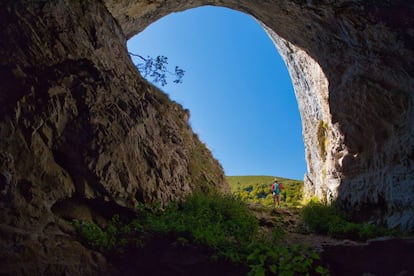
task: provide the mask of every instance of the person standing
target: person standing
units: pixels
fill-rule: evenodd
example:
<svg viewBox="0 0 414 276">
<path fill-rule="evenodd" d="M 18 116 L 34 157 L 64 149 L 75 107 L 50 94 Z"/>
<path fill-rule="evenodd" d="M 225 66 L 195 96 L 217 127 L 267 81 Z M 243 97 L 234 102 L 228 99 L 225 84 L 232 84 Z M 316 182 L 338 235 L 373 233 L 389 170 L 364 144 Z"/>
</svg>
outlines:
<svg viewBox="0 0 414 276">
<path fill-rule="evenodd" d="M 278 208 L 280 205 L 280 197 L 282 189 L 282 185 L 278 180 L 276 177 L 273 182 L 271 187 L 273 198 L 273 207 L 275 208 L 277 203 Z"/>
</svg>

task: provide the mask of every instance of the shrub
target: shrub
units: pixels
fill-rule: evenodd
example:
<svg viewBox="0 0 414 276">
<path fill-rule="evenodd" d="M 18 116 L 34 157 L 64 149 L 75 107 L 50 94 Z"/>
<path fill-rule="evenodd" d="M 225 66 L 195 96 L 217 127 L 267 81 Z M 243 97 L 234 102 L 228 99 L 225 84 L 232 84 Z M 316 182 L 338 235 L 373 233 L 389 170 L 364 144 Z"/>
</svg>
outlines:
<svg viewBox="0 0 414 276">
<path fill-rule="evenodd" d="M 223 250 L 232 244 L 239 242 L 249 242 L 254 236 L 258 228 L 258 224 L 253 214 L 247 208 L 244 203 L 233 196 L 225 195 L 215 195 L 207 196 L 198 194 L 190 197 L 184 202 L 166 210 L 165 215 L 166 218 L 172 218 L 176 223 L 171 220 L 167 221 L 172 225 L 170 231 L 185 233 L 190 233 L 194 240 L 200 243 Z"/>
<path fill-rule="evenodd" d="M 329 275 L 328 271 L 324 268 L 320 266 L 315 267 L 314 262 L 320 259 L 319 255 L 309 247 L 302 246 L 298 245 L 289 247 L 270 244 L 263 240 L 259 239 L 249 246 L 249 252 L 251 252 L 247 257 L 247 262 L 251 270 L 248 275 L 266 275 L 270 273 L 277 275 L 309 275 L 311 271 L 315 275 Z"/>
<path fill-rule="evenodd" d="M 80 221 L 75 221 L 74 224 L 75 228 L 76 228 L 78 233 L 84 242 L 90 247 L 94 249 L 103 251 L 110 247 L 107 233 L 100 228 L 100 227 L 93 223 L 91 223 Z"/>
<path fill-rule="evenodd" d="M 312 201 L 303 207 L 302 212 L 302 217 L 304 221 L 311 231 L 322 234 L 328 234 L 329 228 L 330 228 L 330 224 L 334 225 L 344 218 L 338 209 L 332 206 L 328 206 L 317 202 Z"/>
<path fill-rule="evenodd" d="M 155 237 L 164 236 L 175 239 L 181 245 L 197 244 L 210 248 L 212 253 L 212 257 L 223 258 L 231 262 L 246 265 L 251 269 L 249 275 L 265 275 L 271 273 L 282 275 L 306 274 L 310 272 L 325 271 L 322 267 L 314 268 L 314 261 L 320 257 L 309 248 L 297 246 L 289 247 L 280 245 L 280 240 L 283 234 L 282 229 L 276 229 L 268 236 L 259 236 L 258 222 L 251 210 L 247 208 L 246 204 L 235 196 L 216 194 L 204 195 L 198 194 L 188 197 L 186 201 L 170 203 L 165 210 L 161 209 L 160 204 L 154 204 L 149 206 L 139 205 L 136 211 L 137 217 L 128 223 L 122 221 L 115 215 L 104 230 L 94 224 L 77 222 L 75 224 L 82 239 L 88 245 L 97 250 L 107 253 L 122 252 L 124 248 L 134 246 L 140 248 L 148 241 Z"/>
<path fill-rule="evenodd" d="M 83 241 L 90 247 L 101 252 L 122 251 L 125 246 L 133 233 L 131 226 L 120 221 L 119 215 L 115 215 L 108 223 L 105 229 L 103 229 L 94 223 L 81 221 L 74 221 L 74 225 L 78 233 Z"/>
<path fill-rule="evenodd" d="M 357 223 L 351 222 L 339 208 L 333 205 L 328 206 L 314 201 L 312 201 L 302 208 L 302 216 L 304 223 L 308 226 L 311 231 L 321 234 L 328 235 L 334 238 L 360 240 L 365 240 L 386 235 L 395 235 L 395 232 L 386 228 L 372 225 L 367 223 Z"/>
</svg>

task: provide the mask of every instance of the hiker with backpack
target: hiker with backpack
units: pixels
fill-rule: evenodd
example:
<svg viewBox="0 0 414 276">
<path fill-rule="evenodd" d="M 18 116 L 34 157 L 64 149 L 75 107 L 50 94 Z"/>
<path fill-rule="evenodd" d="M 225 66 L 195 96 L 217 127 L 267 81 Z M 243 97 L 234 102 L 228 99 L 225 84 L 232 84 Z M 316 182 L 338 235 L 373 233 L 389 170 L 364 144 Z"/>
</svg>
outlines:
<svg viewBox="0 0 414 276">
<path fill-rule="evenodd" d="M 273 203 L 274 209 L 276 206 L 276 202 L 278 207 L 279 205 L 280 207 L 280 198 L 281 192 L 283 188 L 281 183 L 275 178 L 273 183 L 272 184 L 271 188 L 273 197 Z"/>
</svg>

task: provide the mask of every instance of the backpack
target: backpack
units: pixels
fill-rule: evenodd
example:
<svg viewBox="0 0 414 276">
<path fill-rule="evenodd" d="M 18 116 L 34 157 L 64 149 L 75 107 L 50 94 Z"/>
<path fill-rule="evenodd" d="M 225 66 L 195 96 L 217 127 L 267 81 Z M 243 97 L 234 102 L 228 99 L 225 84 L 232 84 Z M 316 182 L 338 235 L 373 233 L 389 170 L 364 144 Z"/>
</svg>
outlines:
<svg viewBox="0 0 414 276">
<path fill-rule="evenodd" d="M 277 183 L 273 183 L 271 189 L 273 193 L 279 194 L 280 192 L 280 185 L 282 184 Z M 276 184 L 278 185 L 275 185 Z"/>
<path fill-rule="evenodd" d="M 277 182 L 275 186 L 274 184 L 274 191 L 276 194 L 280 194 L 280 184 L 278 183 Z"/>
</svg>

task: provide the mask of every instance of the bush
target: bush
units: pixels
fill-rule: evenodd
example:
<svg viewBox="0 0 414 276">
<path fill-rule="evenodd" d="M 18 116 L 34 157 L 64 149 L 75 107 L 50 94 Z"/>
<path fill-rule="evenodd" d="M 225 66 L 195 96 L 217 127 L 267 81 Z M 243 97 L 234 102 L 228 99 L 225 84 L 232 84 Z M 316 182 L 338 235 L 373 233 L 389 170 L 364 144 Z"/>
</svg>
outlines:
<svg viewBox="0 0 414 276">
<path fill-rule="evenodd" d="M 331 223 L 333 227 L 342 220 L 343 220 L 343 216 L 338 209 L 332 206 L 327 206 L 317 202 L 312 201 L 303 207 L 302 212 L 302 217 L 304 221 L 311 231 L 322 234 L 328 234 Z"/>
<path fill-rule="evenodd" d="M 93 223 L 91 223 L 80 221 L 76 221 L 75 220 L 74 225 L 82 239 L 88 246 L 94 249 L 99 250 L 105 250 L 109 248 L 110 247 L 107 233 L 100 228 L 100 227 Z"/>
<path fill-rule="evenodd" d="M 376 226 L 366 223 L 357 223 L 351 222 L 339 208 L 333 205 L 328 206 L 317 202 L 312 201 L 302 208 L 302 217 L 304 222 L 311 231 L 319 234 L 328 235 L 334 238 L 360 240 L 365 240 L 386 235 L 396 235 L 394 231 L 381 227 Z"/>
<path fill-rule="evenodd" d="M 122 223 L 118 215 L 115 215 L 108 223 L 105 229 L 103 229 L 97 225 L 93 223 L 81 221 L 74 221 L 74 225 L 78 233 L 83 241 L 90 247 L 96 250 L 103 252 L 122 251 L 124 246 L 127 244 L 128 240 L 133 233 L 130 225 Z"/>
<path fill-rule="evenodd" d="M 179 214 L 179 218 L 173 218 L 177 221 L 180 221 L 179 225 L 172 225 L 172 231 L 190 233 L 196 241 L 209 246 L 218 248 L 225 251 L 227 247 L 237 243 L 241 243 L 250 242 L 255 235 L 258 229 L 258 224 L 252 212 L 248 210 L 244 203 L 232 196 L 226 195 L 216 195 L 211 196 L 199 195 L 195 195 L 190 197 L 176 208 L 166 210 L 166 216 L 175 216 L 172 214 Z"/>
<path fill-rule="evenodd" d="M 231 262 L 246 265 L 251 269 L 249 275 L 265 275 L 270 273 L 283 275 L 306 274 L 310 272 L 317 272 L 322 275 L 326 270 L 320 267 L 314 269 L 314 261 L 320 257 L 309 248 L 296 246 L 288 247 L 280 245 L 281 229 L 274 229 L 273 233 L 267 237 L 259 235 L 258 222 L 251 210 L 247 208 L 246 204 L 235 196 L 216 194 L 207 195 L 198 194 L 188 197 L 186 201 L 170 203 L 165 210 L 161 209 L 160 204 L 154 204 L 150 206 L 139 205 L 137 209 L 137 217 L 128 223 L 121 221 L 117 215 L 109 222 L 106 228 L 102 229 L 95 224 L 75 222 L 75 226 L 86 244 L 97 250 L 107 253 L 122 252 L 124 248 L 134 246 L 140 248 L 145 246 L 146 241 L 162 236 L 173 238 L 181 245 L 196 244 L 210 248 L 213 257 L 223 258 Z"/>
<path fill-rule="evenodd" d="M 250 252 L 247 257 L 247 262 L 251 270 L 248 275 L 266 275 L 270 273 L 277 275 L 309 275 L 311 271 L 315 275 L 329 275 L 328 271 L 324 268 L 320 266 L 315 267 L 314 262 L 320 259 L 319 255 L 310 248 L 308 247 L 299 245 L 288 247 L 270 243 L 262 239 L 258 239 L 249 246 L 248 250 Z"/>
</svg>

